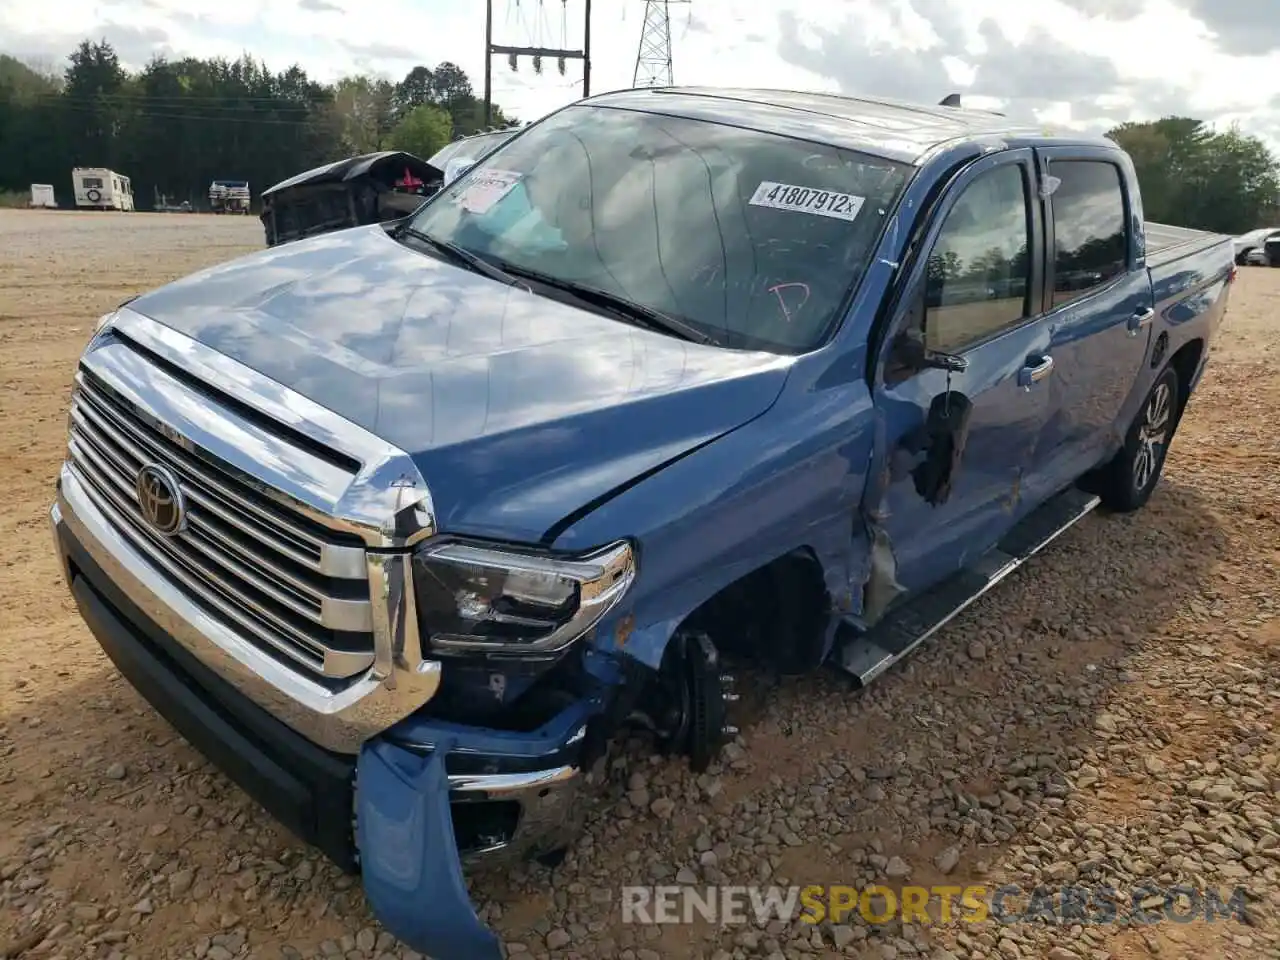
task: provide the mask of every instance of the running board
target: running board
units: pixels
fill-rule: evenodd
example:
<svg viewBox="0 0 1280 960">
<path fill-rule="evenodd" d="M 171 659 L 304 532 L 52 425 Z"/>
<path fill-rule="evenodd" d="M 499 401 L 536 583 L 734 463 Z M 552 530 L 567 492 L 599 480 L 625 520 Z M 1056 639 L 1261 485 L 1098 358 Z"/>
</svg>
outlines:
<svg viewBox="0 0 1280 960">
<path fill-rule="evenodd" d="M 842 641 L 835 655 L 836 663 L 865 686 L 907 655 L 971 604 L 1100 504 L 1099 498 L 1070 487 L 1040 506 L 1010 529 L 997 545 L 963 570 L 890 612 L 872 628 L 864 630 L 855 617 L 846 618 L 846 624 L 859 632 Z"/>
</svg>

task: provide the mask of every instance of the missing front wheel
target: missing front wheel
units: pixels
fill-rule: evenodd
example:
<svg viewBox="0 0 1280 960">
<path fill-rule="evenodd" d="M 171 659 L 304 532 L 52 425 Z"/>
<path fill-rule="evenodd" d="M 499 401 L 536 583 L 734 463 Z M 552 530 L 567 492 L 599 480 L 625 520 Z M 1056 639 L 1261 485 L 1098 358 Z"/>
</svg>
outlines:
<svg viewBox="0 0 1280 960">
<path fill-rule="evenodd" d="M 703 772 L 718 756 L 725 743 L 738 732 L 728 723 L 727 706 L 738 698 L 732 691 L 733 677 L 723 672 L 718 651 L 706 633 L 680 631 L 673 638 L 645 709 L 632 715 L 632 720 L 651 731 L 667 753 L 687 755 L 693 772 Z"/>
</svg>

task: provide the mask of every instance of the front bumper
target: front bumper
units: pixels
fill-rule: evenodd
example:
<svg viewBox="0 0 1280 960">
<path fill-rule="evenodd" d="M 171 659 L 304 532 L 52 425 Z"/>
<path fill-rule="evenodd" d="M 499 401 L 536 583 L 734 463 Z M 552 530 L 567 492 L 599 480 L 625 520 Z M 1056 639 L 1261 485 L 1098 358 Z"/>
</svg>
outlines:
<svg viewBox="0 0 1280 960">
<path fill-rule="evenodd" d="M 167 623 L 143 610 L 171 610 L 147 586 L 133 571 L 111 570 L 118 558 L 93 537 L 92 520 L 72 513 L 64 490 L 50 513 L 56 547 L 74 599 L 98 643 L 129 682 L 189 741 L 290 830 L 350 872 L 360 871 L 372 911 L 402 942 L 439 960 L 487 960 L 503 956 L 499 939 L 478 920 L 463 881 L 462 862 L 522 857 L 551 851 L 567 843 L 577 827 L 578 759 L 591 707 L 581 702 L 536 732 L 523 735 L 414 720 L 411 737 L 394 728 L 364 744 L 356 756 L 327 751 L 266 710 L 173 637 Z"/>
</svg>

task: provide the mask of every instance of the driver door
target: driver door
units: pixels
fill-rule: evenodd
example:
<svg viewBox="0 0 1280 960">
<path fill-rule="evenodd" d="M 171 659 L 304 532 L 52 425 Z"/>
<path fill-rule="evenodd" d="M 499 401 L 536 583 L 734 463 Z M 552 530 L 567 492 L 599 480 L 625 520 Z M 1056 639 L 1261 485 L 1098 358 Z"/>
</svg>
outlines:
<svg viewBox="0 0 1280 960">
<path fill-rule="evenodd" d="M 945 191 L 909 273 L 885 342 L 885 360 L 873 394 L 885 428 L 882 443 L 885 468 L 868 485 L 867 515 L 891 550 L 896 592 L 923 590 L 970 563 L 993 545 L 1027 510 L 1019 491 L 1035 464 L 1038 441 L 1049 414 L 1050 330 L 1041 316 L 1043 220 L 1035 190 L 1036 174 L 1032 150 L 1012 150 L 984 157 L 958 173 Z M 965 369 L 942 370 L 920 363 L 922 344 L 927 355 Z"/>
</svg>

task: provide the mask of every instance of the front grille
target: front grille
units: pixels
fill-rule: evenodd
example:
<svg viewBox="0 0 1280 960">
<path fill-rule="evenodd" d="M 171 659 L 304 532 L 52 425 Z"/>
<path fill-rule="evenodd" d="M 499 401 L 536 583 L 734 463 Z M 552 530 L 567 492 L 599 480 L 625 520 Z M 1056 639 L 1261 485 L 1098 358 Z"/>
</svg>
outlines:
<svg viewBox="0 0 1280 960">
<path fill-rule="evenodd" d="M 77 374 L 70 416 L 69 460 L 95 504 L 152 563 L 223 624 L 269 652 L 322 676 L 337 680 L 359 674 L 373 662 L 372 615 L 363 547 L 275 502 L 238 477 L 192 452 L 187 443 L 158 429 L 83 370 Z M 187 506 L 187 528 L 172 537 L 159 534 L 141 515 L 136 488 L 138 472 L 147 464 L 164 465 L 178 478 Z"/>
</svg>

